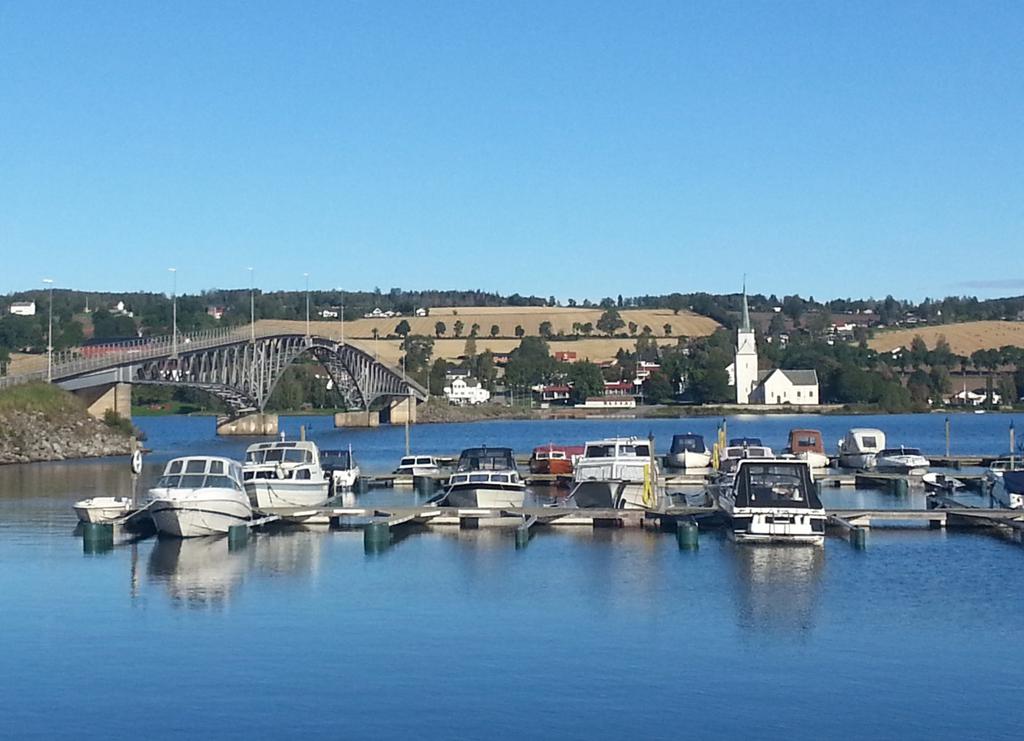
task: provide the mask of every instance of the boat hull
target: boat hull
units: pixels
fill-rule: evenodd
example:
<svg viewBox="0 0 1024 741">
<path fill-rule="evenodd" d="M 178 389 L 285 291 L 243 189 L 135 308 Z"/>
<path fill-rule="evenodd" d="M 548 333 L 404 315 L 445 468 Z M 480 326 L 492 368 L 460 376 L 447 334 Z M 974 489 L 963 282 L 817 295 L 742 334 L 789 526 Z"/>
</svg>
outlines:
<svg viewBox="0 0 1024 741">
<path fill-rule="evenodd" d="M 84 523 L 100 523 L 111 522 L 123 518 L 131 512 L 132 504 L 129 499 L 118 497 L 98 497 L 77 502 L 72 506 L 79 520 Z"/>
<path fill-rule="evenodd" d="M 828 467 L 829 459 L 827 455 L 813 451 L 803 451 L 796 455 L 797 459 L 806 461 L 812 469 L 824 469 Z"/>
<path fill-rule="evenodd" d="M 644 502 L 644 484 L 631 482 L 609 481 L 586 481 L 577 483 L 568 496 L 574 501 L 577 507 L 587 509 L 599 508 L 608 509 L 647 509 L 652 508 L 658 503 L 653 493 L 648 495 L 648 503 Z"/>
<path fill-rule="evenodd" d="M 690 451 L 684 451 L 677 453 L 670 453 L 666 455 L 665 465 L 675 468 L 691 469 L 700 468 L 708 468 L 710 465 L 711 457 L 710 453 L 705 452 L 701 453 Z"/>
<path fill-rule="evenodd" d="M 523 506 L 525 499 L 525 487 L 518 487 L 500 488 L 492 486 L 483 487 L 479 486 L 464 487 L 456 486 L 449 490 L 443 502 L 444 506 L 461 507 L 500 508 L 519 508 Z"/>
<path fill-rule="evenodd" d="M 227 533 L 231 526 L 244 524 L 251 520 L 252 511 L 248 503 L 239 499 L 208 499 L 185 500 L 154 499 L 149 508 L 149 512 L 158 533 L 183 538 L 197 537 Z"/>
<path fill-rule="evenodd" d="M 251 479 L 244 482 L 245 491 L 253 507 L 259 509 L 282 507 L 312 507 L 325 503 L 329 496 L 329 482 L 325 480 L 320 481 L 308 479 L 303 480 L 283 479 Z"/>
<path fill-rule="evenodd" d="M 800 512 L 761 511 L 751 510 L 734 513 L 726 513 L 730 521 L 730 536 L 738 542 L 783 543 L 798 543 L 816 545 L 823 545 L 826 516 L 824 511 Z"/>
<path fill-rule="evenodd" d="M 839 457 L 839 464 L 842 468 L 870 470 L 874 468 L 876 455 L 873 453 L 841 453 Z"/>
<path fill-rule="evenodd" d="M 349 489 L 354 487 L 361 474 L 358 466 L 354 468 L 343 470 L 335 470 L 330 473 L 332 483 L 335 490 L 342 489 Z"/>
</svg>

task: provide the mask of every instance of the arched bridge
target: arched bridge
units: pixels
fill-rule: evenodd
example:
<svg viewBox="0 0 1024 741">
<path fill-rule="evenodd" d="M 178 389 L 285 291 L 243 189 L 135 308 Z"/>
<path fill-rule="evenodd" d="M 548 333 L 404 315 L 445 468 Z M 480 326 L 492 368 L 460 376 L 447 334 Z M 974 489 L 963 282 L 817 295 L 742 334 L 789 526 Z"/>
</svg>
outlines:
<svg viewBox="0 0 1024 741">
<path fill-rule="evenodd" d="M 144 338 L 128 343 L 88 346 L 55 353 L 51 374 L 44 370 L 1 379 L 0 386 L 47 378 L 69 390 L 119 383 L 185 386 L 204 390 L 225 402 L 234 416 L 262 411 L 286 369 L 299 358 L 307 355 L 316 358 L 326 370 L 346 407 L 351 410 L 368 410 L 378 399 L 426 399 L 427 391 L 394 367 L 384 364 L 364 350 L 343 341 L 314 335 L 280 332 L 251 333 L 250 328 L 234 328 L 186 335 L 179 333 L 176 342 L 172 337 Z"/>
</svg>

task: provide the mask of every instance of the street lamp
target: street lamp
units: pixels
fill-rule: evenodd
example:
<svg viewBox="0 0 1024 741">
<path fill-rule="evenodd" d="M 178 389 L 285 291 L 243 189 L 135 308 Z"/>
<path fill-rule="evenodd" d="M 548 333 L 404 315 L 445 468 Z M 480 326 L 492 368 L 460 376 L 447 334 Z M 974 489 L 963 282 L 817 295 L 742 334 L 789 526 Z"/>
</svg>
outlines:
<svg viewBox="0 0 1024 741">
<path fill-rule="evenodd" d="M 53 341 L 52 308 L 53 304 L 52 300 L 53 284 L 53 280 L 49 278 L 44 278 L 42 282 L 48 286 L 49 301 L 48 318 L 48 333 L 47 356 L 47 378 L 48 382 L 52 382 L 52 361 Z"/>
<path fill-rule="evenodd" d="M 177 335 L 176 312 L 176 267 L 171 267 L 167 270 L 172 273 L 172 357 L 177 359 Z"/>
<path fill-rule="evenodd" d="M 254 301 L 254 267 L 248 267 L 250 278 L 250 300 L 251 332 L 251 342 L 255 345 L 255 324 Z"/>
<path fill-rule="evenodd" d="M 306 303 L 306 338 L 310 339 L 310 306 L 309 283 L 309 273 L 305 271 L 304 275 L 305 279 Z"/>
</svg>

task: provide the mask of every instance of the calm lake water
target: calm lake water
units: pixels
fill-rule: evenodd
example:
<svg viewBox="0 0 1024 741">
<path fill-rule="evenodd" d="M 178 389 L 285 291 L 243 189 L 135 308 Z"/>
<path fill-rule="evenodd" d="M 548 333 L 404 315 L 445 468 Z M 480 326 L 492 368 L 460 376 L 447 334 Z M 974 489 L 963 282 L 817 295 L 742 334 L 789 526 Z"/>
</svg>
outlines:
<svg viewBox="0 0 1024 741">
<path fill-rule="evenodd" d="M 1023 547 L 987 533 L 874 529 L 864 552 L 831 537 L 822 549 L 737 546 L 715 532 L 702 533 L 699 551 L 679 551 L 673 536 L 627 530 L 570 529 L 538 534 L 524 550 L 516 550 L 510 532 L 450 529 L 411 534 L 380 554 L 365 554 L 360 532 L 303 530 L 257 535 L 244 550 L 229 552 L 226 540 L 119 542 L 109 553 L 85 554 L 70 504 L 93 493 L 127 493 L 131 482 L 124 459 L 0 467 L 0 625 L 6 638 L 0 657 L 0 736 L 12 738 L 179 736 L 409 738 L 823 738 L 1019 738 L 1024 715 Z M 474 443 L 509 444 L 521 452 L 548 441 L 573 442 L 611 434 L 654 434 L 664 449 L 673 431 L 714 432 L 716 419 L 507 422 L 413 427 L 414 450 L 449 454 Z M 942 415 L 889 417 L 735 417 L 729 434 L 759 435 L 780 449 L 790 426 L 819 427 L 833 444 L 849 426 L 881 426 L 892 439 L 936 452 L 945 449 Z M 139 418 L 153 452 L 144 479 L 168 456 L 199 451 L 240 456 L 248 440 L 214 438 L 212 420 L 203 418 Z M 303 422 L 324 447 L 349 445 L 369 471 L 390 471 L 405 448 L 402 428 L 335 432 L 325 418 L 288 418 L 284 428 L 292 435 Z M 993 415 L 953 416 L 954 453 L 996 453 L 1006 449 L 1009 417 Z M 833 506 L 922 506 L 916 498 L 847 490 L 826 492 Z M 369 494 L 377 502 L 414 501 L 410 491 L 382 491 Z"/>
</svg>

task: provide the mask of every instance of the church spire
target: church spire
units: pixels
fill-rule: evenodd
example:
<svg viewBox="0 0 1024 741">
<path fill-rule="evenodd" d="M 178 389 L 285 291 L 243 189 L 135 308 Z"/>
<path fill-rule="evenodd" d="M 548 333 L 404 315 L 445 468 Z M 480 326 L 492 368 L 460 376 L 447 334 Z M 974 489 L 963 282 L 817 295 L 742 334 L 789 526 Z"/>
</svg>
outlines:
<svg viewBox="0 0 1024 741">
<path fill-rule="evenodd" d="M 748 306 L 745 282 L 745 275 L 743 280 L 742 303 L 742 324 L 741 329 L 745 332 L 750 332 L 751 330 Z"/>
</svg>

